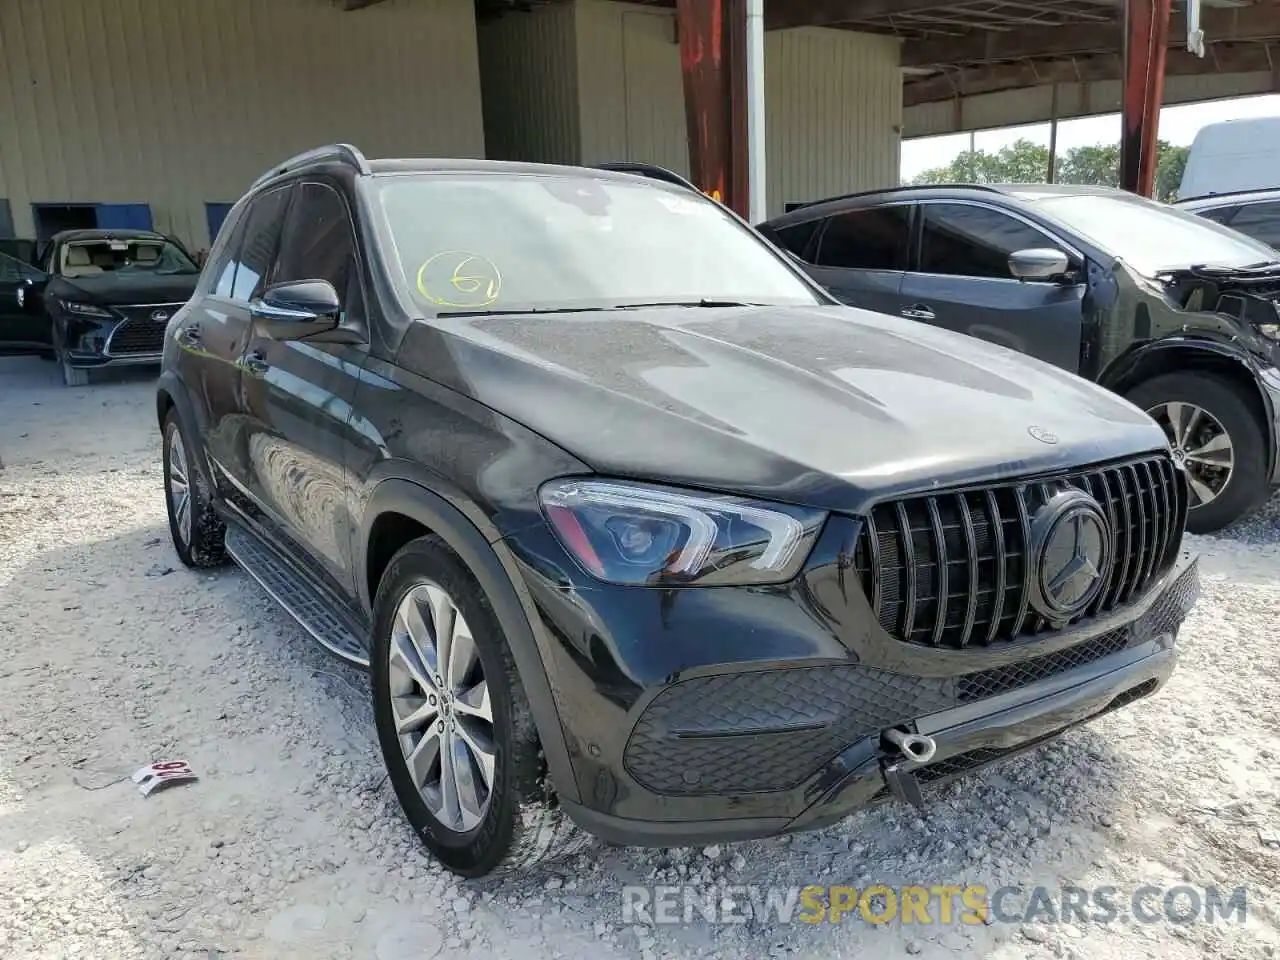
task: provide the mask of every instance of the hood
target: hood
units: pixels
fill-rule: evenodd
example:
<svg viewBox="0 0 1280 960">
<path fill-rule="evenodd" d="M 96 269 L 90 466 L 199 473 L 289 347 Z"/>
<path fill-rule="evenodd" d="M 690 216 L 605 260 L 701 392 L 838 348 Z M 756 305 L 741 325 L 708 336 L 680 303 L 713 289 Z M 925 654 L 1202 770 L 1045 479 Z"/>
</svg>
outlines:
<svg viewBox="0 0 1280 960">
<path fill-rule="evenodd" d="M 48 289 L 51 294 L 61 299 L 74 300 L 105 306 L 128 304 L 179 303 L 187 301 L 193 295 L 200 274 L 165 274 L 131 273 L 124 271 L 117 273 L 106 273 L 72 279 L 57 277 L 51 279 Z"/>
<path fill-rule="evenodd" d="M 838 509 L 859 510 L 873 497 L 1041 472 L 1167 448 L 1163 432 L 1143 412 L 1105 389 L 1031 358 L 960 334 L 848 307 L 685 308 L 470 318 L 416 323 L 397 360 L 400 364 L 461 391 L 546 437 L 600 473 L 651 479 Z"/>
</svg>

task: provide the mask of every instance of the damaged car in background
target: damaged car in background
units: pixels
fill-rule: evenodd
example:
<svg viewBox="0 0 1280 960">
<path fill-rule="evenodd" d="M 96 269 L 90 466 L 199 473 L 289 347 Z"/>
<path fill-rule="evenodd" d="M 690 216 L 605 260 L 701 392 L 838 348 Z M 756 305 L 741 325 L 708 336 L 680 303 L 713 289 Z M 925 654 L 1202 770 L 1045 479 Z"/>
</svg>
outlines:
<svg viewBox="0 0 1280 960">
<path fill-rule="evenodd" d="M 54 236 L 41 256 L 39 268 L 24 268 L 7 294 L 3 314 L 8 314 L 12 329 L 25 331 L 25 339 L 46 342 L 60 366 L 67 386 L 86 385 L 92 371 L 103 367 L 160 363 L 167 321 L 191 296 L 200 272 L 190 255 L 175 240 L 151 231 L 86 229 L 61 232 Z"/>
<path fill-rule="evenodd" d="M 1132 401 L 1162 425 L 1190 484 L 1189 530 L 1199 533 L 1213 532 L 1254 511 L 1280 483 L 1280 253 L 1259 241 L 1203 218 L 1108 187 L 1056 185 L 915 186 L 853 195 L 807 205 L 761 225 L 762 233 L 804 261 L 806 271 L 843 302 L 951 329 L 1022 351 L 1102 384 Z"/>
</svg>

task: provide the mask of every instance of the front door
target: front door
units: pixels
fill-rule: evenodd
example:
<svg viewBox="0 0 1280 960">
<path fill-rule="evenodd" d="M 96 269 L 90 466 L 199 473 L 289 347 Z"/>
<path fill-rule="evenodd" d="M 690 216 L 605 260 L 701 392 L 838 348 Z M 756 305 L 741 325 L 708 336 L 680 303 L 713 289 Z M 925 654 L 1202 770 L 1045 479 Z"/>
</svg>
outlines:
<svg viewBox="0 0 1280 960">
<path fill-rule="evenodd" d="M 356 255 L 353 219 L 343 196 L 335 186 L 321 181 L 298 184 L 268 284 L 321 278 L 330 281 L 344 302 L 342 323 L 336 333 L 306 340 L 275 340 L 254 326 L 242 363 L 249 484 L 253 499 L 260 505 L 275 537 L 302 548 L 314 561 L 313 571 L 348 596 L 355 595 L 346 476 L 347 452 L 354 442 L 351 405 L 368 351 L 366 341 L 365 299 Z"/>
<path fill-rule="evenodd" d="M 276 243 L 288 203 L 290 186 L 283 186 L 256 196 L 248 206 L 239 210 L 224 239 L 212 252 L 206 275 L 210 288 L 196 294 L 174 322 L 174 335 L 181 352 L 178 361 L 183 381 L 197 386 L 197 419 L 223 495 L 237 501 L 248 493 L 247 462 L 240 388 L 240 361 L 249 338 L 251 299 L 260 293 L 275 252 Z"/>
<path fill-rule="evenodd" d="M 51 348 L 51 324 L 48 316 L 40 307 L 40 294 L 48 277 L 42 271 L 11 256 L 0 254 L 0 351 Z"/>
<path fill-rule="evenodd" d="M 1038 227 L 1003 210 L 973 202 L 938 201 L 920 203 L 919 249 L 914 269 L 906 274 L 901 287 L 901 314 L 1017 350 L 1076 373 L 1079 368 L 1083 320 L 1084 282 L 1024 281 L 1014 278 L 1008 266 L 1009 255 L 1018 250 L 1053 248 L 1065 251 L 1079 276 L 1083 273 L 1078 257 Z"/>
<path fill-rule="evenodd" d="M 908 260 L 911 207 L 907 204 L 884 204 L 844 212 L 828 218 L 822 227 L 808 272 L 836 298 L 846 304 L 878 312 L 896 314 L 901 310 L 900 290 Z"/>
</svg>

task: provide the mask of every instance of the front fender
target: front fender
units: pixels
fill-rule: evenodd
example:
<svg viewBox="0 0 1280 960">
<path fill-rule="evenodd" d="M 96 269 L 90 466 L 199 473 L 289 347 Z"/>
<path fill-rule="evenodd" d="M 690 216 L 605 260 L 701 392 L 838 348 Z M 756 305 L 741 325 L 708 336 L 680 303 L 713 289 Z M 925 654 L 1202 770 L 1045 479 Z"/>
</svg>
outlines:
<svg viewBox="0 0 1280 960">
<path fill-rule="evenodd" d="M 552 780 L 559 795 L 572 802 L 580 799 L 566 741 L 546 669 L 548 642 L 531 599 L 506 544 L 487 538 L 467 516 L 443 497 L 410 480 L 392 478 L 379 481 L 370 494 L 363 517 L 356 546 L 357 582 L 365 605 L 371 607 L 368 586 L 368 548 L 374 522 L 380 515 L 391 512 L 411 517 L 447 543 L 456 552 L 477 579 L 505 633 L 530 706 Z"/>
<path fill-rule="evenodd" d="M 199 453 L 192 458 L 209 490 L 217 490 L 213 467 L 203 443 L 204 426 L 197 412 L 197 405 L 192 401 L 187 387 L 172 369 L 163 369 L 157 383 L 156 407 L 159 426 L 161 430 L 169 408 L 176 410 L 187 446 L 192 453 Z"/>
<path fill-rule="evenodd" d="M 1142 380 L 1168 372 L 1215 368 L 1233 371 L 1251 385 L 1264 416 L 1263 428 L 1268 446 L 1268 473 L 1273 485 L 1280 484 L 1280 370 L 1263 364 L 1255 354 L 1238 342 L 1196 337 L 1168 337 L 1137 346 L 1117 358 L 1099 377 L 1099 383 L 1122 395 Z"/>
</svg>

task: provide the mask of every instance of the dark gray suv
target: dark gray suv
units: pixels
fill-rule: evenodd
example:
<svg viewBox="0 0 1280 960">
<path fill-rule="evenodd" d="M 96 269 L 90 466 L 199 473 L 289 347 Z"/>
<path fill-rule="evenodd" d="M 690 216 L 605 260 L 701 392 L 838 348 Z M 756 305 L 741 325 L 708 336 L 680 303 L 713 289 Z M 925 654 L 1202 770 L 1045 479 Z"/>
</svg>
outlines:
<svg viewBox="0 0 1280 960">
<path fill-rule="evenodd" d="M 1216 531 L 1260 506 L 1280 482 L 1280 253 L 1265 244 L 1206 219 L 1107 187 L 1034 185 L 913 187 L 858 194 L 807 205 L 759 226 L 762 233 L 804 261 L 807 271 L 842 302 L 939 326 L 1016 349 L 1109 387 L 1145 410 L 1163 426 L 1178 460 L 1185 463 L 1192 496 L 1188 527 L 1194 532 Z"/>
</svg>

